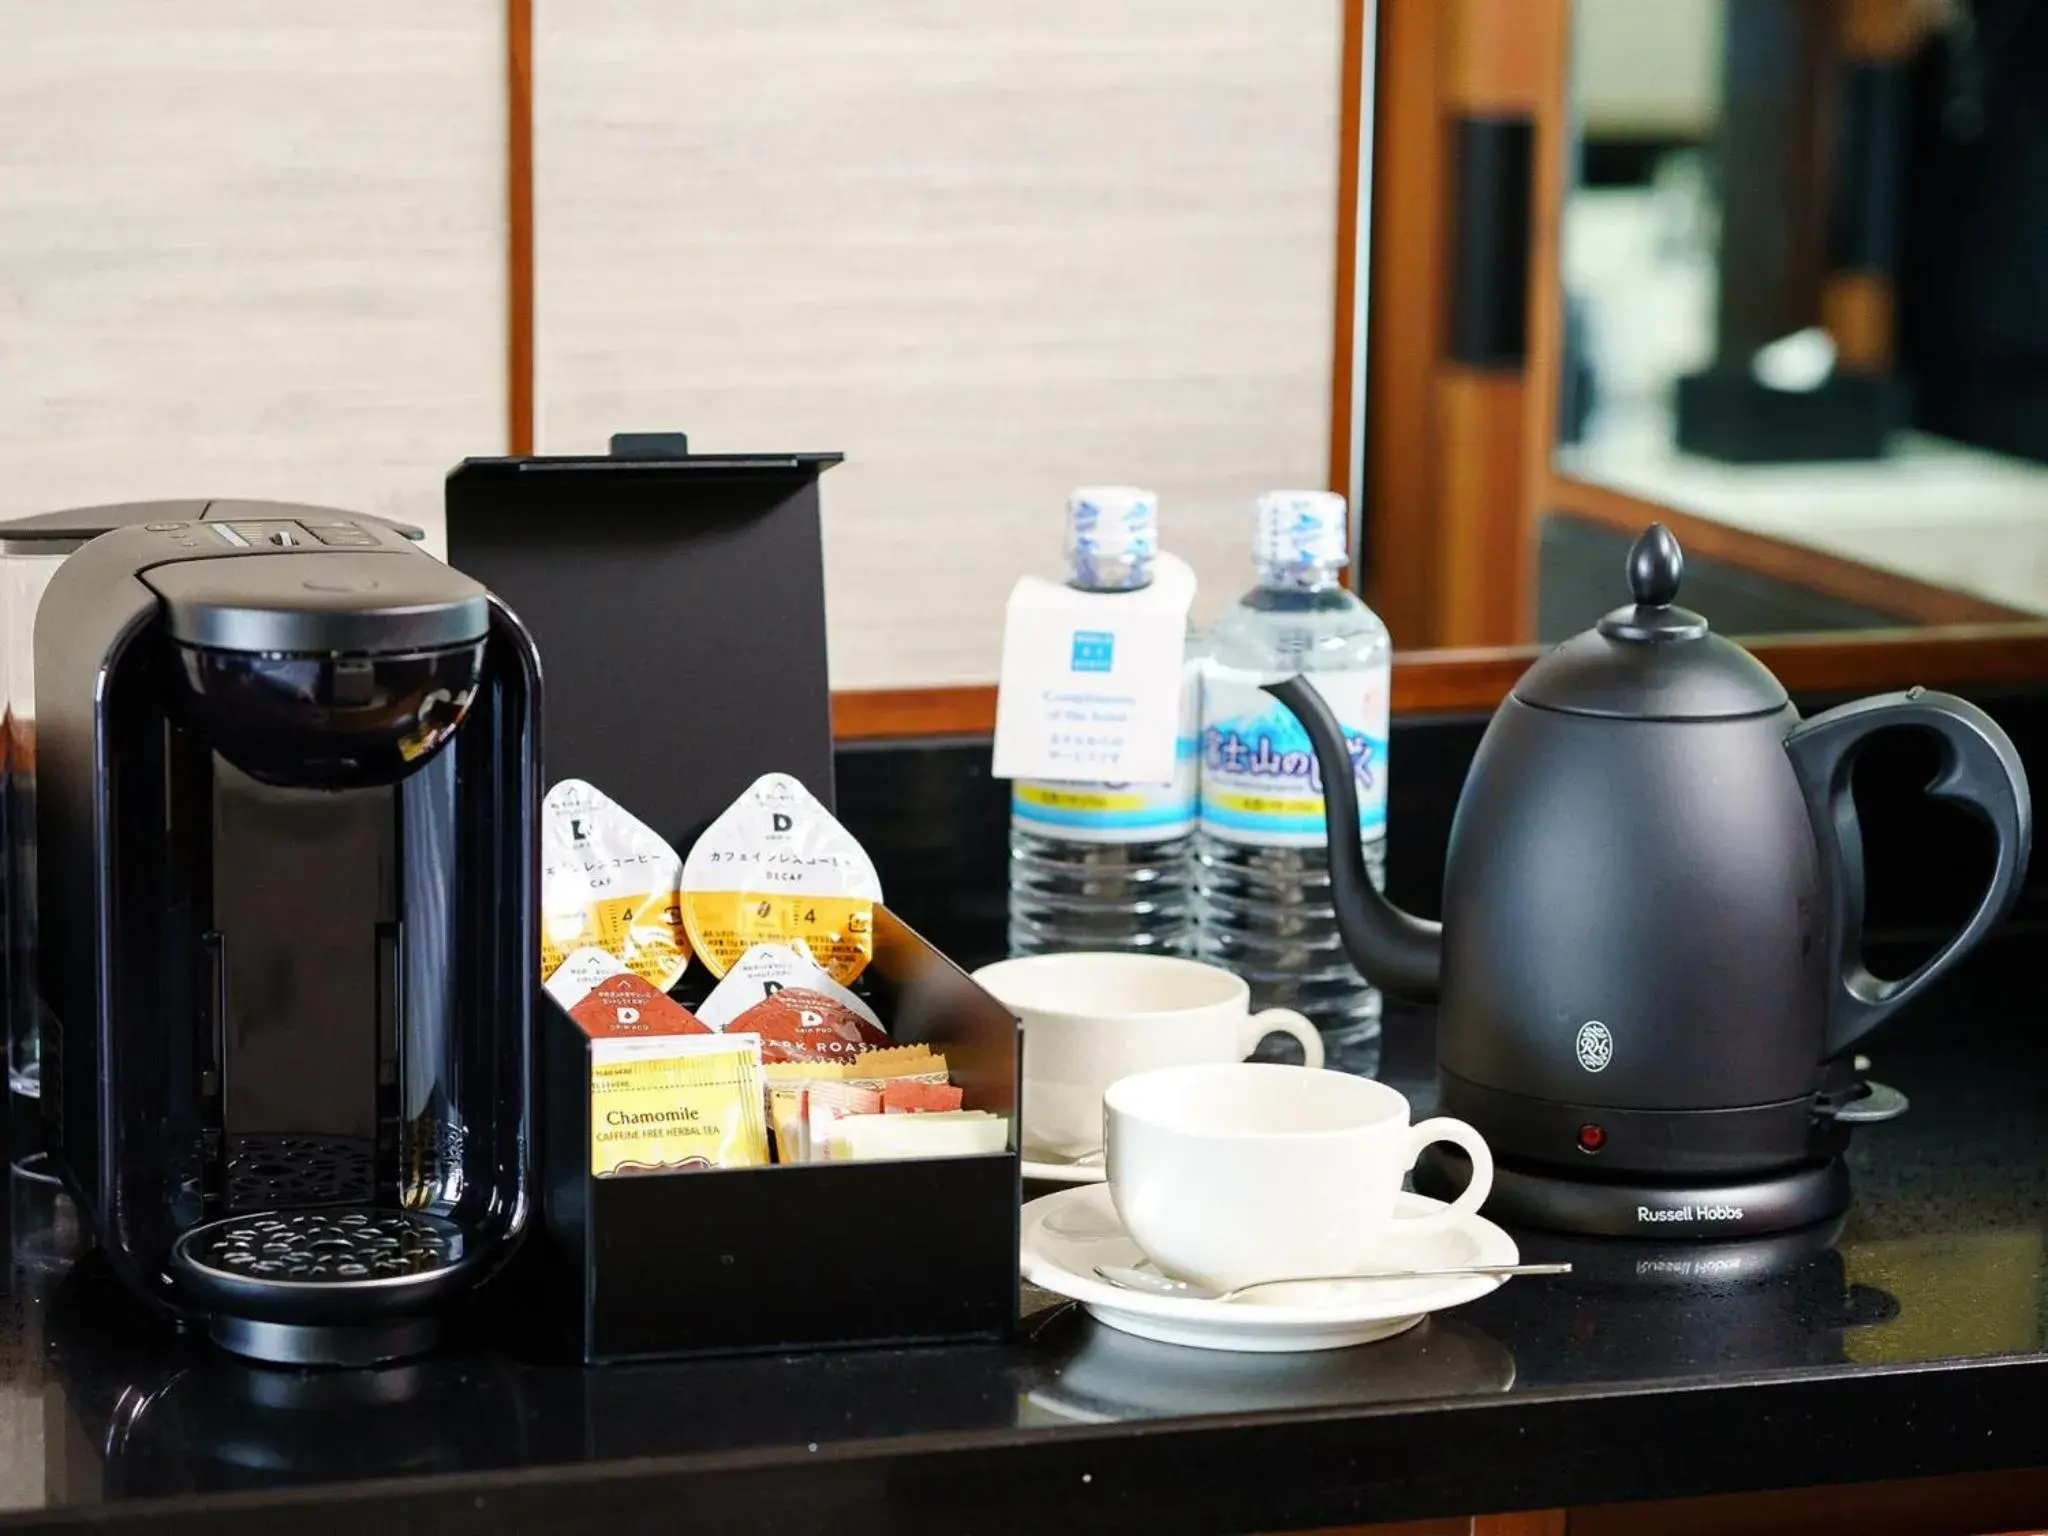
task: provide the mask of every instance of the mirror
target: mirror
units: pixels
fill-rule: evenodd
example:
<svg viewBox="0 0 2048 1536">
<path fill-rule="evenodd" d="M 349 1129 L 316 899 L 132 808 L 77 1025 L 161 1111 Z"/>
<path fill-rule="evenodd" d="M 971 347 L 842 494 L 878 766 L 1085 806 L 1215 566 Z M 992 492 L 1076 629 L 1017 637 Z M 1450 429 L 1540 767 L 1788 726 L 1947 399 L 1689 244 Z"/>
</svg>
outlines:
<svg viewBox="0 0 2048 1536">
<path fill-rule="evenodd" d="M 1554 469 L 1590 490 L 1542 525 L 1537 627 L 1542 640 L 1568 635 L 1615 602 L 1613 572 L 1646 505 L 1670 510 L 1691 560 L 1684 599 L 1729 632 L 1751 634 L 2034 619 L 2048 611 L 2048 3 L 2014 0 L 1574 0 L 1570 91 L 1574 152 L 1560 223 L 1564 337 Z"/>
</svg>

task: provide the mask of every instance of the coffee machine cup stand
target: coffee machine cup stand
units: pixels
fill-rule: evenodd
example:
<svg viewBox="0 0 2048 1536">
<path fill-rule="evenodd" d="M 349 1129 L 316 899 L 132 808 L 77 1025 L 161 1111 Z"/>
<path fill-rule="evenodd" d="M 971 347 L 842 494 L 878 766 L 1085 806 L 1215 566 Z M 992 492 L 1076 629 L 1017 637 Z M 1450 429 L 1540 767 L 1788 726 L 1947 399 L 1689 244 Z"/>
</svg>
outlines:
<svg viewBox="0 0 2048 1536">
<path fill-rule="evenodd" d="M 1752 655 L 1676 604 L 1684 560 L 1669 530 L 1652 524 L 1629 552 L 1629 601 L 1532 664 L 1487 727 L 1452 819 L 1441 925 L 1398 910 L 1370 883 L 1355 837 L 1330 836 L 1331 892 L 1344 944 L 1360 970 L 1394 995 L 1439 1003 L 1436 1045 L 1441 1108 L 1481 1129 L 1497 1160 L 1488 1213 L 1511 1224 L 1608 1237 L 1687 1241 L 1753 1237 L 1826 1222 L 1851 1203 L 1845 1151 L 1852 1127 L 1901 1113 L 1904 1096 L 1869 1080 L 1860 1042 L 1982 939 L 2016 898 L 2031 850 L 2031 797 L 2019 753 L 1997 723 L 1968 701 L 1918 688 L 1856 701 L 1803 721 L 1779 681 Z M 1900 727 L 1932 735 L 1942 756 L 1928 793 L 1971 810 L 1989 829 L 1997 851 L 1990 879 L 1964 927 L 1906 978 L 1878 979 L 1863 964 L 1863 852 L 1849 775 L 1870 736 Z M 1305 677 L 1268 685 L 1297 718 L 1321 766 L 1331 828 L 1355 824 L 1353 763 L 1335 716 Z M 1417 1164 L 1416 1187 L 1434 1195 L 1463 1188 L 1465 1166 L 1435 1147 Z"/>
<path fill-rule="evenodd" d="M 587 779 L 682 850 L 760 774 L 787 772 L 830 807 L 833 760 L 818 479 L 839 454 L 692 454 L 680 433 L 617 436 L 607 456 L 467 460 L 449 475 L 446 506 L 450 559 L 518 609 L 545 657 L 550 703 L 543 751 L 551 780 Z M 536 1107 L 544 1217 L 532 1260 L 544 1312 L 564 1322 L 573 1350 L 586 1361 L 878 1344 L 1004 1340 L 1018 1316 L 1021 1164 L 1016 1138 L 1021 1053 L 1017 1020 L 885 905 L 876 912 L 874 959 L 861 979 L 895 1041 L 941 1051 L 968 1107 L 1007 1116 L 1012 1139 L 1003 1153 L 894 1162 L 811 1163 L 600 1179 L 590 1176 L 589 1040 L 534 981 L 541 1056 Z M 681 995 L 704 980 L 694 966 Z"/>
<path fill-rule="evenodd" d="M 268 1362 L 356 1366 L 415 1353 L 433 1343 L 445 1307 L 504 1262 L 522 1233 L 530 1200 L 528 1109 L 536 939 L 539 669 L 532 642 L 505 604 L 377 518 L 261 503 L 209 503 L 202 513 L 122 526 L 89 542 L 55 570 L 35 624 L 41 1106 L 47 1149 L 117 1273 L 158 1310 L 201 1324 L 227 1349 Z"/>
</svg>

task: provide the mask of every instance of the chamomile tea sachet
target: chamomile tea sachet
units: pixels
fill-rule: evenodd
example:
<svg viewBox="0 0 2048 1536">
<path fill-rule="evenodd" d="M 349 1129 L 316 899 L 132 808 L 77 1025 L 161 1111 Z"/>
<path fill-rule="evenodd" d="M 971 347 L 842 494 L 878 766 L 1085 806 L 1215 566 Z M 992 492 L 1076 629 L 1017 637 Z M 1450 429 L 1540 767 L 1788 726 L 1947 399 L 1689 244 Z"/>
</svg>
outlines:
<svg viewBox="0 0 2048 1536">
<path fill-rule="evenodd" d="M 655 1037 L 594 1039 L 590 1046 L 591 1174 L 601 1178 L 761 1166 L 769 1162 L 764 1085 L 759 1042 L 747 1035 L 681 1034 Z"/>
<path fill-rule="evenodd" d="M 795 949 L 843 987 L 859 976 L 873 956 L 873 911 L 883 897 L 874 865 L 856 839 L 793 776 L 773 772 L 758 779 L 706 829 L 692 849 L 681 874 L 682 908 L 688 939 L 714 976 L 723 977 L 756 945 L 769 944 Z"/>
<path fill-rule="evenodd" d="M 681 977 L 691 957 L 677 892 L 682 863 L 663 837 L 596 788 L 582 780 L 566 779 L 551 787 L 543 802 L 542 979 L 549 979 L 575 951 L 591 947 L 610 954 L 658 991 L 665 992 Z"/>
</svg>

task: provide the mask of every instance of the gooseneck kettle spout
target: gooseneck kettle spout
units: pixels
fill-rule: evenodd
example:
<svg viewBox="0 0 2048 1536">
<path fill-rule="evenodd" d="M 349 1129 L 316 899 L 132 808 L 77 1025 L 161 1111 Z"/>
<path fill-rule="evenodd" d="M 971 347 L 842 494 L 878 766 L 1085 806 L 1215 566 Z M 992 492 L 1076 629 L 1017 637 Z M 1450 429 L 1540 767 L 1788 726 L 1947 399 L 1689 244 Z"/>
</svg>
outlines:
<svg viewBox="0 0 2048 1536">
<path fill-rule="evenodd" d="M 1442 966 L 1441 925 L 1406 913 L 1388 901 L 1371 880 L 1357 829 L 1359 815 L 1351 754 L 1335 714 L 1307 677 L 1299 675 L 1264 687 L 1287 707 L 1306 732 L 1318 763 L 1328 824 L 1332 905 L 1346 951 L 1363 976 L 1387 992 L 1417 1003 L 1437 1000 Z"/>
</svg>

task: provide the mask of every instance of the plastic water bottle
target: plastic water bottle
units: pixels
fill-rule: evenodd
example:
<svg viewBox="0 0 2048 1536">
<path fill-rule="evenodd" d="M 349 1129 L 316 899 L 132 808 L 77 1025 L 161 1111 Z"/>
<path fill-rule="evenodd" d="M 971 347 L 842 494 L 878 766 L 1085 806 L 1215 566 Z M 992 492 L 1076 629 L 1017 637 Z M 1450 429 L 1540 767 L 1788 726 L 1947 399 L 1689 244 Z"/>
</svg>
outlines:
<svg viewBox="0 0 2048 1536">
<path fill-rule="evenodd" d="M 1259 688 L 1262 682 L 1305 673 L 1332 706 L 1351 748 L 1360 812 L 1359 832 L 1375 884 L 1383 884 L 1390 676 L 1390 640 L 1383 622 L 1343 583 L 1347 523 L 1345 498 L 1329 492 L 1272 492 L 1258 500 L 1254 546 L 1258 584 L 1212 627 L 1202 695 L 1201 780 L 1197 842 L 1199 957 L 1233 970 L 1251 985 L 1253 1007 L 1291 1006 L 1318 1024 L 1334 1057 L 1347 1051 L 1354 1066 L 1376 1055 L 1382 999 L 1350 962 L 1342 946 L 1330 900 L 1321 778 L 1305 732 L 1288 709 Z"/>
<path fill-rule="evenodd" d="M 1016 955 L 1082 950 L 1120 950 L 1185 955 L 1193 951 L 1194 892 L 1192 850 L 1195 815 L 1197 670 L 1187 667 L 1174 781 L 1158 785 L 1018 781 L 1013 785 L 1010 848 L 1009 948 Z M 1151 583 L 1158 546 L 1156 496 L 1130 486 L 1077 489 L 1069 499 L 1067 542 L 1070 586 L 1086 591 L 1110 593 L 1139 591 Z"/>
</svg>

